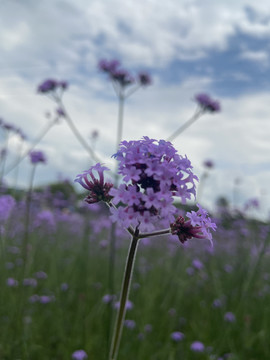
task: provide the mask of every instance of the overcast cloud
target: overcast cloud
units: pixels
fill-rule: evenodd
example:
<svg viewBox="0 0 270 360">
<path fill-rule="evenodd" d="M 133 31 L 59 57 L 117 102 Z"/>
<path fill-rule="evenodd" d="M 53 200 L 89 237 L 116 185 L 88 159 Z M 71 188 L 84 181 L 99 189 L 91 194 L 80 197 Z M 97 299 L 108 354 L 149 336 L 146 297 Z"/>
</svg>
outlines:
<svg viewBox="0 0 270 360">
<path fill-rule="evenodd" d="M 269 75 L 270 55 L 270 2 L 266 0 L 258 2 L 237 0 L 224 1 L 170 0 L 165 3 L 152 0 L 138 1 L 102 0 L 56 1 L 12 0 L 0 0 L 0 115 L 5 121 L 18 125 L 28 136 L 30 144 L 46 125 L 49 120 L 43 115 L 49 111 L 53 112 L 55 107 L 46 97 L 36 94 L 36 86 L 46 78 L 55 78 L 69 81 L 70 87 L 65 95 L 65 104 L 82 134 L 88 139 L 92 130 L 97 129 L 100 135 L 96 147 L 98 154 L 106 162 L 111 163 L 110 156 L 115 150 L 117 103 L 111 86 L 104 76 L 97 71 L 97 63 L 100 58 L 118 58 L 130 71 L 148 70 L 154 78 L 152 87 L 141 89 L 128 99 L 125 111 L 124 139 L 138 139 L 145 135 L 155 138 L 166 138 L 193 114 L 195 107 L 193 99 L 196 93 L 205 92 L 220 100 L 223 111 L 217 115 L 207 114 L 173 142 L 179 152 L 188 156 L 192 162 L 196 173 L 203 174 L 203 160 L 212 159 L 216 166 L 207 179 L 201 201 L 212 208 L 216 196 L 225 195 L 231 200 L 235 179 L 241 179 L 238 192 L 239 205 L 254 196 L 263 199 L 263 214 L 268 214 L 270 203 L 269 189 L 270 173 L 269 155 L 270 109 Z M 71 179 L 90 165 L 89 158 L 63 121 L 49 132 L 38 147 L 47 153 L 48 165 L 38 168 L 36 182 L 42 184 L 54 181 L 59 174 Z M 19 185 L 27 186 L 30 166 L 26 160 L 22 163 L 19 178 Z M 15 138 L 11 142 L 11 149 L 15 151 L 17 143 Z M 8 179 L 11 184 L 14 180 L 14 174 L 10 172 Z"/>
</svg>

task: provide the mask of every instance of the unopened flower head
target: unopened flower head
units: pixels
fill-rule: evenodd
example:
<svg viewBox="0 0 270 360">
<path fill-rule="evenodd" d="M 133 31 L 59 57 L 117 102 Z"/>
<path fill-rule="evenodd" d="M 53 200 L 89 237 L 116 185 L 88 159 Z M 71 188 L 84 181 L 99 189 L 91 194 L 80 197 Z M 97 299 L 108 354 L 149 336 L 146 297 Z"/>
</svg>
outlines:
<svg viewBox="0 0 270 360">
<path fill-rule="evenodd" d="M 119 163 L 119 172 L 123 177 L 123 182 L 118 189 L 112 188 L 110 194 L 113 198 L 112 202 L 119 207 L 111 207 L 112 217 L 112 221 L 117 221 L 125 227 L 140 225 L 140 230 L 150 230 L 154 229 L 153 223 L 159 220 L 163 220 L 163 225 L 168 225 L 175 220 L 174 215 L 177 210 L 173 203 L 175 197 L 179 197 L 184 204 L 192 195 L 195 196 L 195 181 L 198 178 L 193 174 L 191 164 L 187 157 L 179 155 L 170 142 L 162 140 L 156 140 L 145 137 L 141 140 L 135 141 L 123 141 L 120 145 L 120 149 L 114 156 Z"/>
<path fill-rule="evenodd" d="M 144 86 L 151 85 L 152 81 L 152 80 L 149 74 L 145 72 L 142 72 L 138 74 L 138 81 L 140 84 L 140 85 Z"/>
<path fill-rule="evenodd" d="M 202 93 L 195 95 L 195 99 L 199 106 L 205 111 L 214 112 L 218 112 L 221 110 L 220 103 L 217 101 L 212 99 L 209 95 Z"/>
<path fill-rule="evenodd" d="M 46 163 L 46 158 L 43 152 L 39 151 L 31 151 L 29 155 L 30 156 L 30 160 L 32 164 L 42 163 Z"/>
<path fill-rule="evenodd" d="M 81 174 L 77 175 L 75 182 L 77 182 L 84 188 L 89 191 L 89 195 L 85 199 L 86 202 L 90 204 L 96 203 L 100 201 L 109 202 L 112 197 L 109 193 L 110 189 L 113 187 L 113 183 L 105 182 L 104 179 L 104 171 L 109 170 L 107 167 L 103 166 L 99 163 L 95 165 L 90 167 L 89 170 L 85 171 Z"/>
</svg>

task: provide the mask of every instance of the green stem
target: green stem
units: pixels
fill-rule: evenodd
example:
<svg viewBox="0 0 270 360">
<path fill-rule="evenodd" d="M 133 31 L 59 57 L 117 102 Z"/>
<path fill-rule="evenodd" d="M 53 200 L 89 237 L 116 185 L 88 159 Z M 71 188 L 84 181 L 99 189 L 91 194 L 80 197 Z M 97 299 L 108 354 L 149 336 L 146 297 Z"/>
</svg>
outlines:
<svg viewBox="0 0 270 360">
<path fill-rule="evenodd" d="M 171 141 L 173 140 L 186 129 L 190 126 L 203 114 L 203 110 L 199 109 L 200 110 L 197 110 L 193 116 L 182 125 L 170 136 L 165 140 L 167 141 Z"/>
<path fill-rule="evenodd" d="M 110 353 L 109 360 L 116 360 L 120 343 L 125 316 L 126 308 L 126 303 L 128 298 L 133 271 L 137 248 L 139 239 L 139 235 L 137 231 L 132 238 L 127 259 L 122 286 L 120 298 L 120 305 L 118 313 L 115 327 L 112 340 Z"/>
<path fill-rule="evenodd" d="M 5 172 L 5 175 L 12 171 L 15 168 L 22 162 L 36 146 L 43 138 L 48 132 L 52 127 L 52 126 L 56 124 L 56 120 L 53 120 L 53 121 L 49 123 L 36 139 L 34 141 L 31 147 L 25 152 L 20 156 L 18 158 Z"/>
<path fill-rule="evenodd" d="M 61 100 L 61 99 L 56 98 L 57 101 L 59 106 L 63 111 L 65 115 L 64 116 L 65 119 L 70 128 L 74 135 L 80 143 L 85 149 L 93 160 L 97 162 L 100 162 L 100 160 L 96 155 L 93 149 L 92 148 L 86 141 L 82 136 L 76 127 L 70 116 L 67 113 Z"/>
</svg>

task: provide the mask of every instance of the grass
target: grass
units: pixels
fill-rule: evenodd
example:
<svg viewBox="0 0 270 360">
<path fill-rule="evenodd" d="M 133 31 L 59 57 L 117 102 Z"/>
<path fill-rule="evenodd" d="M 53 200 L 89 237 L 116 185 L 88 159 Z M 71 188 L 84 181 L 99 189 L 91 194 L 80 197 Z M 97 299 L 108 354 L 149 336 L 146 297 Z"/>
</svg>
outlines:
<svg viewBox="0 0 270 360">
<path fill-rule="evenodd" d="M 220 221 L 219 228 L 214 237 L 214 250 L 206 242 L 194 239 L 184 246 L 167 238 L 153 238 L 139 244 L 130 297 L 133 308 L 127 311 L 126 318 L 135 321 L 135 328 L 124 328 L 119 354 L 119 360 L 161 360 L 196 359 L 268 360 L 270 356 L 269 336 L 270 332 L 270 304 L 269 235 L 262 234 L 265 225 L 243 219 L 231 219 L 224 224 Z M 8 223 L 3 224 L 0 279 L 1 283 L 0 306 L 0 358 L 4 360 L 26 359 L 53 360 L 70 359 L 74 350 L 83 349 L 88 355 L 88 359 L 107 360 L 109 348 L 108 334 L 110 313 L 117 315 L 112 303 L 105 303 L 101 300 L 108 292 L 108 267 L 109 247 L 103 242 L 109 238 L 109 232 L 104 225 L 97 234 L 92 230 L 106 215 L 92 212 L 74 213 L 63 211 L 54 211 L 55 228 L 45 221 L 34 226 L 39 209 L 35 209 L 32 215 L 32 229 L 29 237 L 27 266 L 24 275 L 22 271 L 21 244 L 23 224 L 23 210 L 18 208 Z M 129 240 L 128 233 L 123 232 L 119 237 L 116 259 L 116 288 L 119 295 Z M 205 351 L 197 353 L 189 349 L 194 340 L 204 343 Z M 49 296 L 51 301 L 47 303 L 33 302 L 33 295 Z M 181 331 L 185 336 L 182 341 L 174 342 L 170 335 L 175 331 Z M 36 286 L 24 286 L 23 279 L 36 279 Z M 235 322 L 225 321 L 224 317 L 227 312 L 235 314 Z M 17 286 L 7 286 L 8 277 L 19 281 Z M 37 278 L 40 271 L 45 272 L 46 278 Z M 202 265 L 198 267 L 198 259 Z"/>
</svg>

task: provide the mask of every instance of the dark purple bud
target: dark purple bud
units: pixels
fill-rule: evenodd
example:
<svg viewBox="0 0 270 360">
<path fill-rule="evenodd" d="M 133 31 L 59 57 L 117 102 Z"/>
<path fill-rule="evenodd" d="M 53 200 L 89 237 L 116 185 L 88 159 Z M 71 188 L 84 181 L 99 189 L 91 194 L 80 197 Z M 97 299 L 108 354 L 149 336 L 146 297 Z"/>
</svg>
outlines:
<svg viewBox="0 0 270 360">
<path fill-rule="evenodd" d="M 52 79 L 48 79 L 39 85 L 37 91 L 41 93 L 47 93 L 53 91 L 57 88 L 58 84 L 58 82 L 56 80 Z"/>
<path fill-rule="evenodd" d="M 138 74 L 138 79 L 140 84 L 143 86 L 151 85 L 152 84 L 152 80 L 150 76 L 148 76 L 150 75 L 144 72 L 142 72 Z"/>
</svg>

